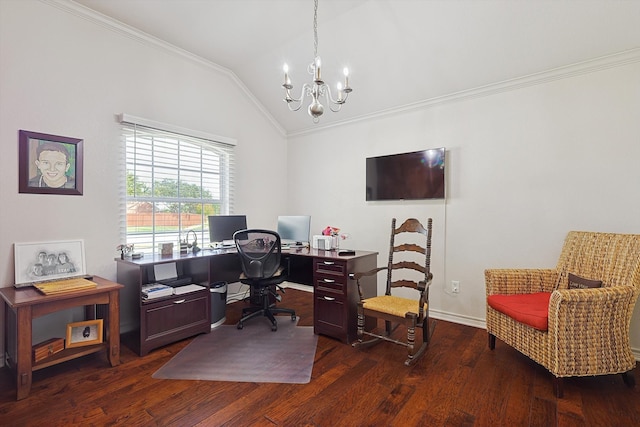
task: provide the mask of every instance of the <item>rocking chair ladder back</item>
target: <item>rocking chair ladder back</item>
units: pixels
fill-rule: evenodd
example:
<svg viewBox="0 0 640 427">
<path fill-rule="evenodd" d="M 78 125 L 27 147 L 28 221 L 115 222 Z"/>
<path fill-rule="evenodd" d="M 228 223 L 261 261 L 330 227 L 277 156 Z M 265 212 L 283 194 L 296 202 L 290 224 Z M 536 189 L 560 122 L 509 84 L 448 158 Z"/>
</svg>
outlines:
<svg viewBox="0 0 640 427">
<path fill-rule="evenodd" d="M 387 341 L 407 347 L 409 353 L 404 365 L 411 366 L 425 353 L 435 326 L 435 321 L 429 321 L 429 289 L 433 276 L 430 271 L 432 219 L 428 217 L 426 229 L 417 219 L 409 218 L 400 227 L 396 228 L 396 219 L 392 218 L 388 263 L 386 267 L 381 267 L 365 272 L 355 273 L 351 276 L 357 282 L 360 298 L 358 303 L 357 328 L 358 341 L 352 344 L 355 347 L 372 345 L 382 341 Z M 364 299 L 360 277 L 375 275 L 384 270 L 387 274 L 385 295 Z M 374 330 L 365 330 L 367 316 L 384 320 L 385 328 L 382 334 Z M 410 288 L 417 292 L 417 298 L 392 295 L 393 288 Z M 406 342 L 392 338 L 393 331 L 402 323 L 407 329 Z M 416 327 L 422 328 L 422 343 L 416 349 L 415 332 Z M 402 243 L 396 244 L 396 236 L 402 233 L 406 233 Z M 412 236 L 426 239 L 424 246 L 416 243 Z M 424 254 L 424 266 L 414 261 Z M 364 341 L 364 335 L 372 338 Z M 398 271 L 398 276 L 393 275 Z"/>
</svg>

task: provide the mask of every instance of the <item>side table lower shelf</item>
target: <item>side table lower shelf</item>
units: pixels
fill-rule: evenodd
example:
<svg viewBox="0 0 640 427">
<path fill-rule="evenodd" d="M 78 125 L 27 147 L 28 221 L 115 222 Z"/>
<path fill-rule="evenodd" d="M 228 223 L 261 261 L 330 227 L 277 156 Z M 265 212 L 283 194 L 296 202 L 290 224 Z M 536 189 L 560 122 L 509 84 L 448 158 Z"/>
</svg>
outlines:
<svg viewBox="0 0 640 427">
<path fill-rule="evenodd" d="M 107 344 L 102 343 L 89 346 L 67 349 L 66 349 L 33 365 L 31 370 L 35 371 L 80 357 L 91 354 L 107 350 Z"/>
</svg>

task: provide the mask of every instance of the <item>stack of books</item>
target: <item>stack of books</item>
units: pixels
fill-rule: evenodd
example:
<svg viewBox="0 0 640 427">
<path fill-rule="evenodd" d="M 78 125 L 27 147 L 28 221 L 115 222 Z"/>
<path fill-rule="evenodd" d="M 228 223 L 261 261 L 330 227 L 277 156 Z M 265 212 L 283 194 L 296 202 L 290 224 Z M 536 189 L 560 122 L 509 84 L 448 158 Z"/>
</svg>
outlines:
<svg viewBox="0 0 640 427">
<path fill-rule="evenodd" d="M 146 300 L 163 297 L 169 296 L 173 295 L 173 287 L 157 283 L 153 283 L 151 284 L 147 284 L 142 287 L 142 298 Z"/>
</svg>

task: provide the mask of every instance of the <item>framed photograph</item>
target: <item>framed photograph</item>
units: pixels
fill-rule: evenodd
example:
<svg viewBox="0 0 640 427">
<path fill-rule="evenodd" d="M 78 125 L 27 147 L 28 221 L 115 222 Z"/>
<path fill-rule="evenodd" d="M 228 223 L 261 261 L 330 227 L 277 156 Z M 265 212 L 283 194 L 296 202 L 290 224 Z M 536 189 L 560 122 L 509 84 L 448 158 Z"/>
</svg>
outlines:
<svg viewBox="0 0 640 427">
<path fill-rule="evenodd" d="M 74 138 L 37 133 L 23 130 L 19 130 L 19 193 L 55 194 L 70 195 L 83 195 L 83 140 Z"/>
<path fill-rule="evenodd" d="M 71 323 L 67 324 L 66 341 L 66 348 L 79 347 L 103 343 L 103 319 L 91 320 Z"/>
<path fill-rule="evenodd" d="M 36 283 L 48 280 L 57 280 L 72 277 L 86 275 L 86 266 L 84 246 L 84 240 L 69 240 L 65 241 L 38 242 L 34 243 L 14 243 L 15 276 L 15 287 L 30 286 Z"/>
</svg>

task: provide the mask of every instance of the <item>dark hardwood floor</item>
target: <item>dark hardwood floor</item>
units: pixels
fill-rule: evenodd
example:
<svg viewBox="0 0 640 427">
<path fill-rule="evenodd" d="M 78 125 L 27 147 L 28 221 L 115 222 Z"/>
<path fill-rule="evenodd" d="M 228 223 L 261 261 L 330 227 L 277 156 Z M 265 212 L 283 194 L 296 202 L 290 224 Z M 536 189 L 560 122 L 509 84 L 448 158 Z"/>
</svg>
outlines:
<svg viewBox="0 0 640 427">
<path fill-rule="evenodd" d="M 384 343 L 366 350 L 357 350 L 335 340 L 320 335 L 310 384 L 278 384 L 159 380 L 150 376 L 191 341 L 186 340 L 155 350 L 141 359 L 123 344 L 120 366 L 109 368 L 104 354 L 93 355 L 35 372 L 30 397 L 16 402 L 13 380 L 5 367 L 0 374 L 0 426 L 105 425 L 154 426 L 423 426 L 640 426 L 640 385 L 633 389 L 625 386 L 620 376 L 568 379 L 565 384 L 565 399 L 556 399 L 553 394 L 551 376 L 547 371 L 499 341 L 494 351 L 488 351 L 486 331 L 439 320 L 432 341 L 426 355 L 411 369 L 403 365 L 406 350 L 400 346 Z M 295 308 L 301 318 L 299 326 L 312 326 L 312 293 L 288 289 L 281 304 Z M 234 324 L 244 303 L 234 303 L 227 307 L 227 323 Z M 636 379 L 640 380 L 640 370 L 635 368 Z M 260 354 L 246 356 L 255 357 L 258 364 Z M 264 333 L 272 333 L 266 324 Z"/>
</svg>

